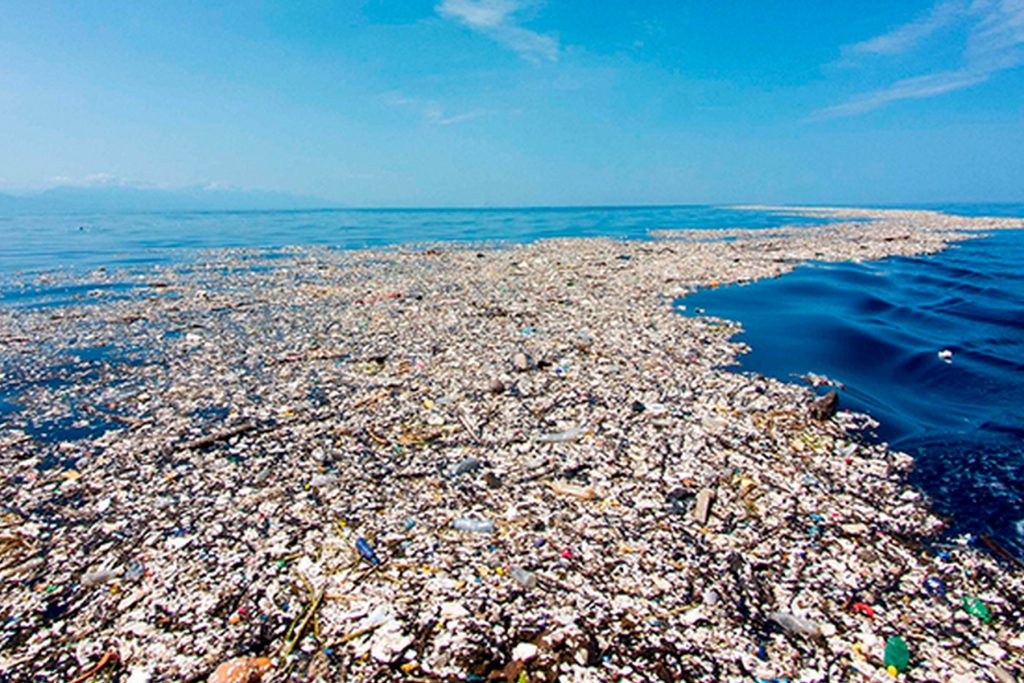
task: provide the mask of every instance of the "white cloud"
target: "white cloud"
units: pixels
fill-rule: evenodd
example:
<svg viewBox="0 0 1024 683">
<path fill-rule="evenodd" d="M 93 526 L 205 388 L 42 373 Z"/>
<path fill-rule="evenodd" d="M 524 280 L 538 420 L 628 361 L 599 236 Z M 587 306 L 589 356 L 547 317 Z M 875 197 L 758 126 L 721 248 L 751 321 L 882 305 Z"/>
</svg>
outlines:
<svg viewBox="0 0 1024 683">
<path fill-rule="evenodd" d="M 856 115 L 877 109 L 899 101 L 931 97 L 971 87 L 987 81 L 997 73 L 1024 65 L 1024 0 L 974 0 L 969 4 L 948 1 L 937 4 L 928 15 L 914 20 L 889 32 L 844 48 L 843 53 L 847 58 L 856 55 L 893 55 L 916 50 L 922 41 L 948 25 L 962 26 L 967 36 L 961 52 L 961 65 L 957 68 L 940 70 L 914 77 L 897 80 L 890 85 L 815 112 L 810 118 L 816 120 Z"/>
<path fill-rule="evenodd" d="M 428 122 L 436 125 L 447 126 L 466 122 L 492 114 L 492 110 L 476 109 L 460 113 L 453 113 L 447 112 L 440 105 L 433 101 L 411 98 L 399 93 L 388 93 L 381 98 L 387 105 L 415 112 Z"/>
<path fill-rule="evenodd" d="M 439 125 L 447 126 L 465 122 L 480 118 L 489 114 L 488 110 L 480 110 L 478 109 L 459 114 L 445 116 L 443 115 L 431 118 L 431 121 Z"/>
<path fill-rule="evenodd" d="M 443 0 L 437 9 L 441 14 L 456 17 L 471 27 L 481 29 L 492 29 L 502 26 L 519 7 L 515 0 Z"/>
<path fill-rule="evenodd" d="M 988 80 L 989 74 L 971 72 L 970 70 L 954 70 L 956 71 L 939 72 L 897 81 L 887 87 L 815 112 L 810 118 L 816 120 L 845 117 L 860 114 L 880 108 L 891 103 L 903 100 L 926 98 L 969 87 Z"/>
<path fill-rule="evenodd" d="M 843 48 L 844 56 L 851 57 L 865 55 L 888 55 L 904 53 L 915 47 L 922 41 L 956 20 L 966 9 L 963 2 L 946 1 L 934 6 L 929 13 L 883 34 Z"/>
<path fill-rule="evenodd" d="M 213 192 L 230 191 L 238 191 L 242 188 L 222 182 L 212 181 L 200 185 L 200 189 L 203 191 Z"/>
<path fill-rule="evenodd" d="M 527 4 L 521 0 L 443 0 L 435 9 L 441 16 L 458 22 L 513 50 L 525 59 L 532 61 L 558 61 L 560 46 L 556 37 L 536 32 L 522 26 L 516 16 Z"/>
<path fill-rule="evenodd" d="M 966 56 L 973 62 L 993 68 L 1008 68 L 1024 63 L 1024 0 L 976 0 L 971 10 L 979 17 L 979 21 L 969 36 L 966 49 Z"/>
</svg>

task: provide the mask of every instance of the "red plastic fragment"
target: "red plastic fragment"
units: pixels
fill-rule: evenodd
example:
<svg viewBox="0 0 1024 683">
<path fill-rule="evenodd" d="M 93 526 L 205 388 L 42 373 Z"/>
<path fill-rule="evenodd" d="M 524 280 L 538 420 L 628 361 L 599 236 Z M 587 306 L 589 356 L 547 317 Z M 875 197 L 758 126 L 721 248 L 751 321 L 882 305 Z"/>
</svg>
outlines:
<svg viewBox="0 0 1024 683">
<path fill-rule="evenodd" d="M 865 603 L 861 602 L 857 602 L 852 605 L 851 611 L 856 612 L 862 612 L 868 617 L 873 619 L 875 615 L 873 608 L 869 605 Z"/>
</svg>

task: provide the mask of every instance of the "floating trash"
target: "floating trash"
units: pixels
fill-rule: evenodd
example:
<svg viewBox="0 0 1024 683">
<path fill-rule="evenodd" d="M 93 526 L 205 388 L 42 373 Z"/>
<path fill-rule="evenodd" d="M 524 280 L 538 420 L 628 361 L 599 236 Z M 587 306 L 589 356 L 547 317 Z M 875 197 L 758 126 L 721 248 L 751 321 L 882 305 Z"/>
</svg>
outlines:
<svg viewBox="0 0 1024 683">
<path fill-rule="evenodd" d="M 109 269 L 73 282 L 83 293 L 135 277 L 133 287 L 117 296 L 48 308 L 0 309 L 0 399 L 19 408 L 0 411 L 0 680 L 67 680 L 99 668 L 94 679 L 145 680 L 254 680 L 824 680 L 884 674 L 881 664 L 934 680 L 1021 674 L 1024 580 L 1018 567 L 977 543 L 942 545 L 942 558 L 928 545 L 944 527 L 906 480 L 912 458 L 860 438 L 871 418 L 836 409 L 806 385 L 722 371 L 744 351 L 732 323 L 678 315 L 671 302 L 701 287 L 780 275 L 802 259 L 833 260 L 931 252 L 971 230 L 1010 227 L 1012 221 L 958 218 L 932 212 L 813 211 L 839 223 L 768 231 L 672 232 L 650 241 L 554 240 L 495 249 L 452 245 L 351 252 L 327 249 L 229 250 L 133 276 Z M 913 666 L 885 638 L 897 627 L 913 644 Z M 104 349 L 97 357 L 73 356 L 73 349 Z"/>
</svg>

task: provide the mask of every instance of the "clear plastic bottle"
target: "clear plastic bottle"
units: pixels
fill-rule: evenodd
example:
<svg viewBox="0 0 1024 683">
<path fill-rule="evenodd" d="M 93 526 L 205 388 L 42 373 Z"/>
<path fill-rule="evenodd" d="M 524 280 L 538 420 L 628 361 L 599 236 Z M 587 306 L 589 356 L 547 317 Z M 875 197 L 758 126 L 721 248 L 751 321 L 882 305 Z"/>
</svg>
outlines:
<svg viewBox="0 0 1024 683">
<path fill-rule="evenodd" d="M 547 433 L 542 434 L 538 437 L 538 441 L 542 443 L 564 443 L 578 441 L 586 432 L 586 426 L 577 426 L 561 432 Z"/>
<path fill-rule="evenodd" d="M 493 521 L 489 519 L 481 519 L 464 517 L 453 520 L 451 524 L 452 528 L 459 531 L 475 533 L 493 533 L 496 529 Z"/>
<path fill-rule="evenodd" d="M 508 574 L 522 587 L 528 589 L 532 589 L 536 588 L 538 584 L 538 580 L 535 574 L 525 569 L 518 567 L 511 567 Z"/>
<path fill-rule="evenodd" d="M 775 611 L 768 614 L 768 618 L 786 630 L 798 634 L 805 635 L 811 637 L 818 637 L 822 635 L 821 626 L 813 621 L 806 619 L 781 611 Z"/>
</svg>

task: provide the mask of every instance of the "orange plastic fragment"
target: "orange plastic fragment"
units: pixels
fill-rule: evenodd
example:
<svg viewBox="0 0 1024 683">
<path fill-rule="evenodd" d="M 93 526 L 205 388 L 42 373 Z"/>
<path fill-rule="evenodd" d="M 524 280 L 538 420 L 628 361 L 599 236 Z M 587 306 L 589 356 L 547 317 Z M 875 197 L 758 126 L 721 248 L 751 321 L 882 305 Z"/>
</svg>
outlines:
<svg viewBox="0 0 1024 683">
<path fill-rule="evenodd" d="M 260 683 L 263 674 L 273 668 L 272 662 L 263 656 L 253 658 L 238 658 L 222 663 L 208 679 L 208 683 Z"/>
</svg>

